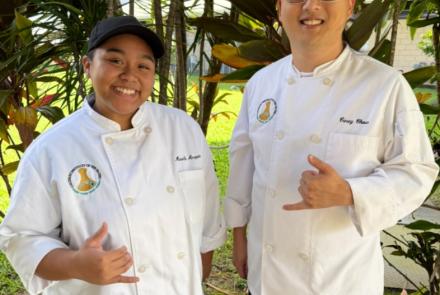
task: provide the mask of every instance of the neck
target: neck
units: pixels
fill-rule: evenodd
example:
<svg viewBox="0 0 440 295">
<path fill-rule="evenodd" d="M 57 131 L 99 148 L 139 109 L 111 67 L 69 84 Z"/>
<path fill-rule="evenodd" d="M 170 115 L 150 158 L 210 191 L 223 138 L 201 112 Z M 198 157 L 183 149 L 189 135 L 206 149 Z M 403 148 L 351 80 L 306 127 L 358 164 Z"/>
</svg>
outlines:
<svg viewBox="0 0 440 295">
<path fill-rule="evenodd" d="M 340 55 L 344 47 L 341 39 L 341 42 L 333 44 L 329 46 L 303 46 L 294 44 L 293 41 L 291 45 L 293 58 L 293 64 L 299 71 L 304 72 L 313 72 L 315 68 L 319 66 L 335 59 Z"/>
</svg>

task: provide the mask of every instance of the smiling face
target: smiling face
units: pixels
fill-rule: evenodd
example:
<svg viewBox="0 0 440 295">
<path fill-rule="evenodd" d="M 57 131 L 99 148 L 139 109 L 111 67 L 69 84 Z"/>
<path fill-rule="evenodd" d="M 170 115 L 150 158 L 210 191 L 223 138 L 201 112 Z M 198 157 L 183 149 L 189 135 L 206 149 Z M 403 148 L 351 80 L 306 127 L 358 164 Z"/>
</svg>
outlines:
<svg viewBox="0 0 440 295">
<path fill-rule="evenodd" d="M 121 34 L 108 39 L 100 47 L 94 50 L 93 59 L 84 56 L 83 65 L 85 71 L 91 80 L 95 93 L 95 100 L 94 109 L 102 115 L 120 124 L 122 130 L 131 128 L 131 119 L 142 103 L 146 101 L 151 94 L 154 82 L 155 64 L 153 53 L 150 47 L 145 41 L 134 35 L 128 34 Z"/>
<path fill-rule="evenodd" d="M 290 0 L 278 0 L 277 5 L 279 13 L 279 17 L 284 29 L 288 35 L 292 48 L 308 48 L 319 47 L 323 48 L 330 47 L 342 46 L 342 33 L 346 23 L 352 13 L 355 0 L 338 0 L 330 1 L 314 0 L 307 0 L 303 3 L 295 3 Z"/>
</svg>

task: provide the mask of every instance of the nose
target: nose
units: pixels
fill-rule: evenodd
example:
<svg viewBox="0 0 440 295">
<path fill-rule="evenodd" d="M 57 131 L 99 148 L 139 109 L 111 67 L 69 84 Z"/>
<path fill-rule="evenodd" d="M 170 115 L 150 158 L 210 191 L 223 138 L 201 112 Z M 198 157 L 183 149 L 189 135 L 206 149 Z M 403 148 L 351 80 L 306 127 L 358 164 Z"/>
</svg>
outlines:
<svg viewBox="0 0 440 295">
<path fill-rule="evenodd" d="M 136 79 L 135 72 L 135 67 L 129 64 L 127 64 L 122 70 L 120 74 L 120 78 L 123 80 L 130 81 L 132 81 Z"/>
<path fill-rule="evenodd" d="M 309 11 L 318 10 L 321 8 L 321 0 L 304 0 L 303 6 L 303 10 Z"/>
</svg>

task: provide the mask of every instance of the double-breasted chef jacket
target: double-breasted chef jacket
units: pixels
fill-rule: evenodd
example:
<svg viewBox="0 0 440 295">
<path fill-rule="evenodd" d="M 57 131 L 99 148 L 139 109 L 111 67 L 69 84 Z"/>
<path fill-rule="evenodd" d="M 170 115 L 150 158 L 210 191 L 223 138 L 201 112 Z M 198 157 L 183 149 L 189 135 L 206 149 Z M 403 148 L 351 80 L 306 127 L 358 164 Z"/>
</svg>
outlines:
<svg viewBox="0 0 440 295">
<path fill-rule="evenodd" d="M 337 59 L 316 68 L 310 76 L 304 76 L 292 66 L 292 56 L 288 56 L 259 71 L 247 84 L 239 117 L 235 127 L 230 148 L 230 171 L 227 198 L 225 202 L 225 216 L 227 224 L 232 227 L 248 226 L 248 286 L 253 295 L 317 294 L 322 295 L 366 295 L 383 294 L 384 269 L 379 236 L 381 230 L 391 226 L 418 207 L 429 193 L 438 171 L 424 125 L 424 119 L 410 86 L 398 71 L 371 58 L 360 54 L 347 46 Z M 302 201 L 298 189 L 302 171 L 314 169 L 306 160 L 310 153 L 331 165 L 351 185 L 355 205 L 348 207 L 338 207 L 297 211 L 284 211 L 282 205 Z"/>
<path fill-rule="evenodd" d="M 61 294 L 163 294 L 190 295 L 203 294 L 201 283 L 202 270 L 200 253 L 208 252 L 220 246 L 225 241 L 225 226 L 219 211 L 218 186 L 209 149 L 198 125 L 182 111 L 147 102 L 141 106 L 132 119 L 133 129 L 121 131 L 119 125 L 95 112 L 87 102 L 84 107 L 52 127 L 35 141 L 26 152 L 20 163 L 9 210 L 0 228 L 0 245 L 30 293 Z M 107 251 L 126 245 L 133 258 L 135 264 L 125 275 L 139 276 L 140 282 L 133 284 L 115 284 L 100 286 L 77 280 L 53 282 L 42 279 L 35 275 L 36 266 L 48 252 L 56 248 L 79 249 L 86 239 L 98 230 L 104 221 L 110 230 L 102 245 Z"/>
</svg>

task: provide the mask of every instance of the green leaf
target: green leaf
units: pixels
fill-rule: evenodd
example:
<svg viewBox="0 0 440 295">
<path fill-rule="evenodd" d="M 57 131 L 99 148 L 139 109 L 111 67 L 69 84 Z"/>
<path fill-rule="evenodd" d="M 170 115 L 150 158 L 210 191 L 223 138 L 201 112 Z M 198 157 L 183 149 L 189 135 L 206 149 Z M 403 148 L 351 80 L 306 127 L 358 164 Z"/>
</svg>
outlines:
<svg viewBox="0 0 440 295">
<path fill-rule="evenodd" d="M 10 142 L 9 139 L 7 128 L 8 128 L 5 122 L 1 119 L 0 120 L 0 139 L 1 139 L 8 143 Z"/>
<path fill-rule="evenodd" d="M 48 105 L 44 106 L 37 108 L 38 113 L 39 112 L 50 121 L 50 122 L 55 123 L 63 118 L 64 118 L 64 114 L 61 108 L 53 106 L 49 106 Z"/>
<path fill-rule="evenodd" d="M 419 28 L 436 24 L 440 23 L 440 17 L 436 17 L 434 18 L 419 20 L 417 20 L 410 23 L 407 23 L 408 26 L 414 28 Z"/>
<path fill-rule="evenodd" d="M 24 146 L 22 143 L 20 144 L 9 145 L 6 149 L 7 150 L 14 150 L 24 152 Z"/>
<path fill-rule="evenodd" d="M 348 42 L 353 49 L 359 50 L 368 40 L 375 27 L 379 21 L 383 18 L 386 13 L 391 2 L 391 0 L 384 0 L 384 2 L 381 0 L 375 0 L 366 7 L 363 11 L 356 19 L 348 30 L 347 35 Z"/>
<path fill-rule="evenodd" d="M 36 81 L 29 81 L 27 87 L 28 85 L 28 90 L 31 97 L 34 98 L 38 97 L 38 90 Z"/>
<path fill-rule="evenodd" d="M 405 226 L 406 228 L 414 230 L 420 230 L 425 231 L 435 229 L 440 229 L 440 224 L 438 224 L 432 223 L 426 220 L 418 220 L 414 222 Z"/>
<path fill-rule="evenodd" d="M 383 41 L 378 44 L 375 48 L 373 48 L 371 52 L 373 54 L 369 56 L 371 56 L 376 59 L 384 63 L 389 63 L 391 50 L 391 41 L 387 39 L 384 39 Z"/>
<path fill-rule="evenodd" d="M 19 32 L 19 35 L 22 40 L 25 44 L 30 44 L 33 40 L 32 31 L 31 29 L 32 25 L 32 21 L 27 18 L 21 14 L 16 10 L 15 13 L 15 20 L 16 26 Z"/>
<path fill-rule="evenodd" d="M 239 46 L 239 54 L 240 56 L 250 60 L 262 62 L 275 61 L 287 55 L 287 54 L 279 43 L 267 39 L 265 40 L 255 40 L 244 43 Z"/>
<path fill-rule="evenodd" d="M 0 109 L 8 100 L 9 96 L 13 94 L 13 92 L 15 91 L 7 89 L 9 90 L 0 90 Z"/>
<path fill-rule="evenodd" d="M 262 65 L 253 65 L 235 71 L 223 77 L 222 81 L 233 80 L 248 80 L 259 70 L 265 66 Z"/>
<path fill-rule="evenodd" d="M 252 40 L 258 39 L 262 39 L 263 37 L 251 30 L 241 25 L 237 24 L 221 19 L 216 18 L 200 17 L 202 18 L 192 19 L 188 21 L 189 24 L 197 26 L 219 38 L 228 41 L 232 40 L 240 42 L 246 42 Z"/>
<path fill-rule="evenodd" d="M 8 175 L 9 175 L 16 171 L 18 167 L 19 163 L 19 161 L 15 161 L 10 163 L 9 163 L 1 167 L 0 168 L 3 174 Z"/>
<path fill-rule="evenodd" d="M 435 67 L 433 66 L 426 66 L 428 67 L 423 67 L 403 74 L 406 79 L 411 86 L 413 88 L 414 88 L 421 85 L 435 75 L 436 71 Z"/>
<path fill-rule="evenodd" d="M 275 4 L 273 0 L 255 0 L 251 1 L 247 0 L 228 0 L 237 6 L 241 11 L 254 18 L 266 24 L 271 25 L 276 18 L 277 17 L 277 13 L 275 9 Z"/>
<path fill-rule="evenodd" d="M 419 105 L 421 110 L 424 115 L 436 115 L 440 114 L 440 107 L 437 107 L 426 104 L 421 104 Z"/>
<path fill-rule="evenodd" d="M 64 80 L 58 77 L 54 76 L 40 76 L 36 78 L 35 81 L 40 82 L 42 82 L 46 83 L 55 82 L 59 84 L 63 84 L 64 82 Z"/>
</svg>

